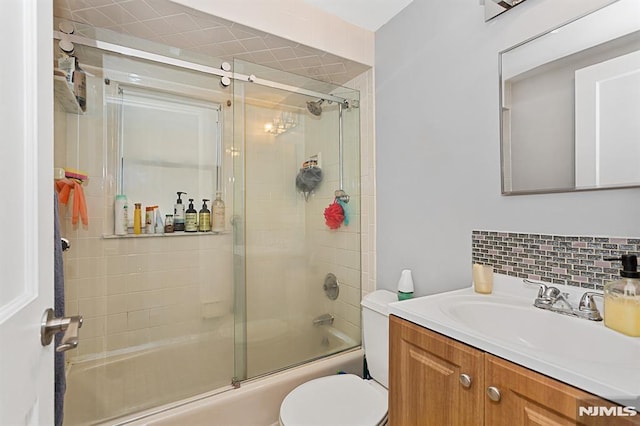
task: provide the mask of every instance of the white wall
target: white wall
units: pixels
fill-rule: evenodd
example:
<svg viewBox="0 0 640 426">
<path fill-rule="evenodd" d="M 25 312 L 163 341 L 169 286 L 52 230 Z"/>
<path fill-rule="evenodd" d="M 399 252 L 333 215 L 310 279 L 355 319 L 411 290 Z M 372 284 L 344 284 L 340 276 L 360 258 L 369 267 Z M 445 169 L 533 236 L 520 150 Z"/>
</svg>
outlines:
<svg viewBox="0 0 640 426">
<path fill-rule="evenodd" d="M 636 223 L 640 213 L 640 189 L 633 189 L 505 197 L 500 195 L 498 52 L 609 2 L 605 0 L 531 0 L 487 23 L 477 0 L 453 0 L 447 1 L 416 0 L 376 33 L 376 85 L 377 229 L 377 275 L 379 288 L 395 289 L 401 268 L 413 268 L 417 294 L 422 295 L 470 285 L 471 255 L 471 230 L 478 229 L 586 235 L 624 236 L 640 236 L 640 226 Z"/>
</svg>

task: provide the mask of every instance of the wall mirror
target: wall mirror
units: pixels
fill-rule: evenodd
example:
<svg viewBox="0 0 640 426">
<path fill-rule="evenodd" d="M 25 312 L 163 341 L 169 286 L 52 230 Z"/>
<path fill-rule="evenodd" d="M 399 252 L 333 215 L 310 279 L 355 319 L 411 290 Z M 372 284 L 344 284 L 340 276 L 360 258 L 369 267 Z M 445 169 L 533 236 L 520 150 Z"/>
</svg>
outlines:
<svg viewBox="0 0 640 426">
<path fill-rule="evenodd" d="M 559 192 L 640 186 L 640 2 L 636 0 L 618 0 L 606 6 L 500 53 L 501 153 L 502 179 L 502 194 L 515 194 Z"/>
</svg>

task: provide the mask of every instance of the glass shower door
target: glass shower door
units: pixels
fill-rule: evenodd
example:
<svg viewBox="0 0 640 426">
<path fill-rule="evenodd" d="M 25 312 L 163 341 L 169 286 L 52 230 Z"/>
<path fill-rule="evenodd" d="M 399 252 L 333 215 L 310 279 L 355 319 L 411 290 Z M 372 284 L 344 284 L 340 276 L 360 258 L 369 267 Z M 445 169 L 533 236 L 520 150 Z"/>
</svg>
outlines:
<svg viewBox="0 0 640 426">
<path fill-rule="evenodd" d="M 219 144 L 231 141 L 232 109 L 226 106 L 230 94 L 219 86 L 219 79 L 209 74 L 118 54 L 88 46 L 77 45 L 75 51 L 87 74 L 87 110 L 83 113 L 65 110 L 62 102 L 55 103 L 55 166 L 78 168 L 90 176 L 84 188 L 89 224 L 72 223 L 72 203 L 61 207 L 62 235 L 71 240 L 71 249 L 64 254 L 66 316 L 81 314 L 84 318 L 78 348 L 66 352 L 65 425 L 101 424 L 125 416 L 229 386 L 233 372 L 233 303 L 232 235 L 228 233 L 215 234 L 211 232 L 162 234 L 114 235 L 114 198 L 117 193 L 126 193 L 132 211 L 135 203 L 159 207 L 163 215 L 172 213 L 177 191 L 184 191 L 198 201 L 215 197 Z M 230 166 L 222 184 L 223 196 L 231 196 Z M 132 213 L 129 226 L 134 227 Z"/>
<path fill-rule="evenodd" d="M 241 380 L 262 375 L 358 346 L 360 342 L 360 219 L 359 115 L 357 91 L 237 60 L 233 68 L 237 74 L 254 75 L 254 83 L 237 79 L 234 84 L 234 184 L 235 216 L 234 229 L 235 287 L 236 377 Z M 334 192 L 342 188 L 350 197 L 344 208 L 347 218 L 336 230 L 325 225 L 324 210 L 336 201 Z M 336 276 L 339 290 L 334 301 L 324 291 L 327 276 Z M 332 99 L 349 99 L 348 103 L 320 99 L 316 94 Z"/>
</svg>

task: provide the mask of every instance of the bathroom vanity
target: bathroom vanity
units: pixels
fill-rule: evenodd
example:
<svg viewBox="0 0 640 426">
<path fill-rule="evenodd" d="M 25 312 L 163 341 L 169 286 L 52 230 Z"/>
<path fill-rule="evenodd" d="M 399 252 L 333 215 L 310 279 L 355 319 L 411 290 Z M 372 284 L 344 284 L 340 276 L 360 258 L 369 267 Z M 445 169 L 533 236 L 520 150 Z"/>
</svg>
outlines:
<svg viewBox="0 0 640 426">
<path fill-rule="evenodd" d="M 392 304 L 390 310 L 390 349 L 389 418 L 392 425 L 418 424 L 423 425 L 513 425 L 535 424 L 556 425 L 593 424 L 612 425 L 640 424 L 640 416 L 629 416 L 629 406 L 637 406 L 639 390 L 637 369 L 633 368 L 623 371 L 617 363 L 640 355 L 640 342 L 605 328 L 601 323 L 566 316 L 534 308 L 528 299 L 529 289 L 525 290 L 526 297 L 520 297 L 512 290 L 522 291 L 520 281 L 509 277 L 498 280 L 499 285 L 491 296 L 476 295 L 471 288 Z M 539 330 L 544 339 L 539 339 L 534 330 Z"/>
</svg>

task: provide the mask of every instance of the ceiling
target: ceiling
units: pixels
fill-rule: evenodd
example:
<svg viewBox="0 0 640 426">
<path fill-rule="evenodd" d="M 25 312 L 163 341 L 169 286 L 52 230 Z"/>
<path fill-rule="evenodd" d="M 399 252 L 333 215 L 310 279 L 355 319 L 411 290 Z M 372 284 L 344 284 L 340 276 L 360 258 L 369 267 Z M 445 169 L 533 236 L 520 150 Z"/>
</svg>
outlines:
<svg viewBox="0 0 640 426">
<path fill-rule="evenodd" d="M 342 85 L 366 71 L 369 66 L 317 49 L 214 16 L 165 0 L 54 0 L 54 16 L 63 19 L 150 41 L 182 51 L 192 52 L 199 55 L 230 62 L 235 58 L 325 82 Z M 362 0 L 342 0 L 353 5 L 340 7 L 339 13 L 345 14 L 359 8 L 364 9 Z M 411 0 L 368 0 L 377 4 L 404 2 Z M 376 22 L 381 22 L 377 12 L 370 17 L 376 16 Z M 389 13 L 390 8 L 381 8 Z M 328 3 L 322 7 L 329 7 Z"/>
<path fill-rule="evenodd" d="M 371 31 L 375 32 L 397 14 L 412 2 L 412 0 L 304 0 L 305 3 L 310 4 L 328 13 L 338 16 L 348 22 Z"/>
</svg>

